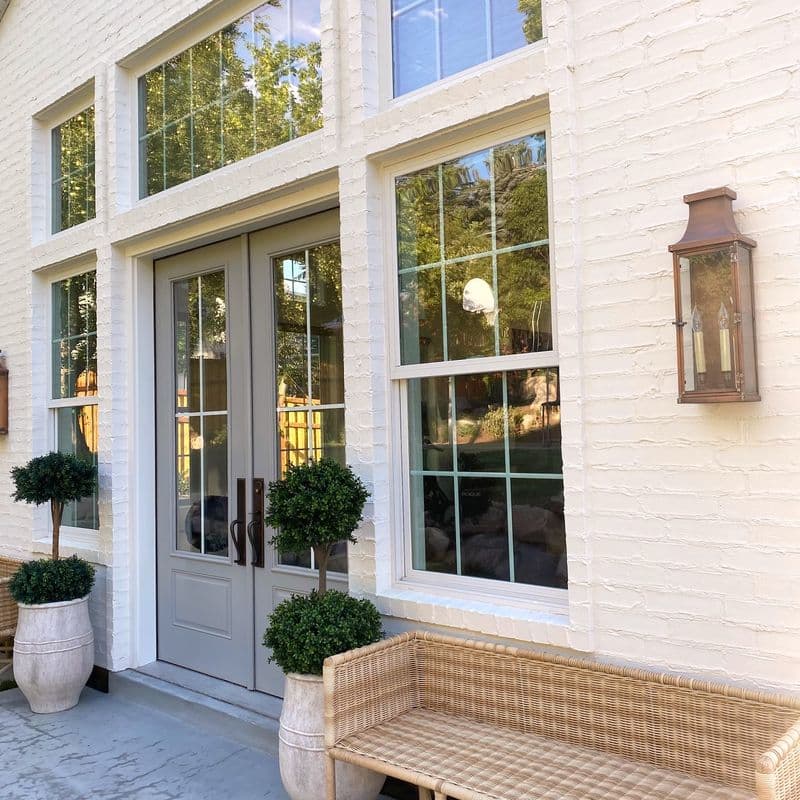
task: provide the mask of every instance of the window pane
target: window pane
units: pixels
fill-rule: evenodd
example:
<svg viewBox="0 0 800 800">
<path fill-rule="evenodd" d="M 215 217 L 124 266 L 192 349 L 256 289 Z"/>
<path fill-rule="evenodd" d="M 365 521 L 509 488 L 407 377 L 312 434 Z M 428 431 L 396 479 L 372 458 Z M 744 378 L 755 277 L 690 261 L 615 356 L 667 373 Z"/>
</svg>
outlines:
<svg viewBox="0 0 800 800">
<path fill-rule="evenodd" d="M 493 285 L 493 271 L 491 259 L 486 258 L 452 264 L 444 269 L 447 295 L 447 357 L 452 360 L 495 355 L 495 323 L 497 316 L 497 306 Z"/>
<path fill-rule="evenodd" d="M 562 479 L 548 480 L 515 479 L 511 481 L 512 513 L 514 547 L 515 577 L 517 582 L 559 588 L 567 588 L 567 565 L 563 502 L 563 483 Z"/>
<path fill-rule="evenodd" d="M 507 509 L 506 504 L 506 481 L 502 478 L 459 478 L 459 489 L 460 527 L 462 575 L 508 581 L 510 577 Z"/>
<path fill-rule="evenodd" d="M 455 377 L 456 427 L 458 469 L 462 472 L 505 472 L 505 412 L 503 398 L 503 373 L 492 373 Z"/>
<path fill-rule="evenodd" d="M 203 438 L 202 433 L 202 418 L 198 416 L 178 416 L 176 420 L 176 454 L 177 478 L 176 483 L 177 539 L 176 546 L 179 551 L 202 552 L 202 542 L 204 521 L 203 514 L 202 459 Z"/>
<path fill-rule="evenodd" d="M 320 128 L 322 124 L 322 96 L 319 0 L 295 0 L 290 4 L 270 2 L 175 56 L 146 75 L 140 81 L 142 95 L 140 129 L 142 164 L 142 196 L 150 195 Z M 158 179 L 158 137 L 163 131 L 168 176 L 164 182 Z M 291 26 L 287 9 L 292 8 Z M 158 109 L 163 97 L 163 113 Z"/>
<path fill-rule="evenodd" d="M 488 50 L 485 4 L 485 0 L 440 0 L 442 77 L 448 76 L 485 61 L 491 57 Z"/>
<path fill-rule="evenodd" d="M 442 315 L 442 270 L 437 266 L 399 275 L 400 320 L 401 330 L 402 364 L 410 364 L 436 362 L 444 359 L 444 333 Z"/>
<path fill-rule="evenodd" d="M 393 0 L 394 17 L 393 22 L 393 52 L 395 97 L 438 80 L 440 76 L 437 64 L 437 14 L 434 0 L 429 0 L 404 11 L 396 10 L 402 5 L 407 5 L 403 0 Z"/>
<path fill-rule="evenodd" d="M 140 157 L 143 161 L 143 186 L 148 196 L 161 191 L 165 188 L 164 161 L 164 135 L 161 130 L 146 137 L 140 144 Z"/>
<path fill-rule="evenodd" d="M 412 539 L 412 563 L 414 569 L 453 574 L 457 574 L 457 555 L 455 521 L 454 482 L 453 477 L 431 476 L 411 476 Z"/>
<path fill-rule="evenodd" d="M 88 405 L 56 409 L 56 418 L 57 452 L 72 454 L 97 465 L 98 445 L 98 405 Z M 99 529 L 98 499 L 96 488 L 93 494 L 78 501 L 70 503 L 65 506 L 62 525 L 93 530 Z"/>
<path fill-rule="evenodd" d="M 492 251 L 492 221 L 490 176 L 491 162 L 490 151 L 482 151 L 444 164 L 442 169 L 445 258 L 450 259 L 469 255 Z"/>
<path fill-rule="evenodd" d="M 203 401 L 202 411 L 218 411 L 227 409 L 227 313 L 225 275 L 223 271 L 200 276 L 200 320 L 202 337 L 201 343 Z"/>
<path fill-rule="evenodd" d="M 202 449 L 203 467 L 203 512 L 204 516 L 203 531 L 206 555 L 228 556 L 228 430 L 227 415 L 223 414 L 203 417 L 203 445 Z"/>
<path fill-rule="evenodd" d="M 551 314 L 549 248 L 541 247 L 500 254 L 497 258 L 497 271 L 499 302 L 499 321 L 500 353 L 503 355 L 553 350 Z"/>
<path fill-rule="evenodd" d="M 52 360 L 51 364 L 52 384 L 52 396 L 56 399 L 92 396 L 97 394 L 96 290 L 95 273 L 90 272 L 53 283 L 52 288 Z"/>
<path fill-rule="evenodd" d="M 310 318 L 312 352 L 311 391 L 312 403 L 326 405 L 344 403 L 343 344 L 342 329 L 341 264 L 340 248 L 338 242 L 310 249 L 309 255 L 311 283 Z"/>
<path fill-rule="evenodd" d="M 52 184 L 52 228 L 55 233 L 93 218 L 95 213 L 94 110 L 92 106 L 54 129 L 51 140 L 53 149 L 52 160 L 53 169 Z"/>
<path fill-rule="evenodd" d="M 494 148 L 495 199 L 496 211 L 497 247 L 501 248 L 548 240 L 548 204 L 545 135 L 540 134 L 522 139 Z"/>
<path fill-rule="evenodd" d="M 410 458 L 411 470 L 450 471 L 453 466 L 453 451 L 450 431 L 451 427 L 450 381 L 447 377 L 410 380 L 408 386 L 409 394 Z"/>
<path fill-rule="evenodd" d="M 559 377 L 557 368 L 513 371 L 507 374 L 508 388 L 510 471 L 516 473 L 550 474 L 557 475 L 562 472 Z"/>
<path fill-rule="evenodd" d="M 439 262 L 441 258 L 439 212 L 439 167 L 432 168 L 397 178 L 396 184 L 398 254 L 398 264 L 401 269 Z"/>
<path fill-rule="evenodd" d="M 308 274 L 305 251 L 275 259 L 273 268 L 275 284 L 276 312 L 276 368 L 278 408 L 307 404 L 308 400 L 308 352 L 307 319 Z"/>
</svg>

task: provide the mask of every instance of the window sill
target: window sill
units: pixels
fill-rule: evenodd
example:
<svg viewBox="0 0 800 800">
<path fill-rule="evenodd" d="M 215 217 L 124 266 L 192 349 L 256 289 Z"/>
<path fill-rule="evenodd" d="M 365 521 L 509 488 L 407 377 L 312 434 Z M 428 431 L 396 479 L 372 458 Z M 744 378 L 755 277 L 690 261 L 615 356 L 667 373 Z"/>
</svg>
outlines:
<svg viewBox="0 0 800 800">
<path fill-rule="evenodd" d="M 557 599 L 546 601 L 533 598 L 523 602 L 519 598 L 490 596 L 483 594 L 434 587 L 410 580 L 403 580 L 380 592 L 377 597 L 379 607 L 387 616 L 489 636 L 520 641 L 527 645 L 535 644 L 588 652 L 592 649 L 589 632 L 571 624 L 567 591 L 563 591 L 563 602 Z"/>
</svg>

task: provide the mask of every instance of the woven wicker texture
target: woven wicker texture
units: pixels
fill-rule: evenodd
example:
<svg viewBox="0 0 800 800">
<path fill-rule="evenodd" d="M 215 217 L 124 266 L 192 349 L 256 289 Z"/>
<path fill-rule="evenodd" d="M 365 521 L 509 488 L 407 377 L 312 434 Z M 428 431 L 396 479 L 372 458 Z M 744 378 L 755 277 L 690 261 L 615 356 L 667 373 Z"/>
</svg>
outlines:
<svg viewBox="0 0 800 800">
<path fill-rule="evenodd" d="M 506 798 L 595 797 L 578 788 L 576 796 L 565 792 L 572 772 L 579 787 L 584 780 L 606 787 L 601 798 L 693 798 L 742 797 L 781 800 L 800 800 L 800 701 L 657 673 L 613 667 L 488 644 L 419 633 L 408 634 L 326 661 L 326 745 L 336 757 L 375 768 L 379 761 L 386 772 L 431 788 L 446 786 L 450 796 L 469 799 Z M 538 757 L 546 740 L 554 763 L 569 763 L 569 771 L 531 779 L 540 781 L 527 796 L 521 769 L 530 760 L 531 768 L 544 769 Z M 487 761 L 476 768 L 480 774 L 493 769 L 494 793 L 487 792 L 488 783 L 464 783 L 479 754 Z M 634 776 L 629 795 L 622 793 L 622 773 Z M 559 784 L 559 795 L 542 793 Z M 586 763 L 583 772 L 574 766 L 582 757 Z M 481 731 L 479 739 L 470 739 L 469 730 Z M 608 772 L 598 770 L 597 763 L 606 763 Z M 405 726 L 407 739 L 396 738 Z M 448 722 L 438 729 L 437 717 Z"/>
<path fill-rule="evenodd" d="M 11 578 L 22 563 L 16 560 L 0 557 L 0 638 L 4 638 L 12 635 L 16 629 L 18 612 L 17 603 L 11 597 L 8 590 L 8 585 Z"/>
</svg>

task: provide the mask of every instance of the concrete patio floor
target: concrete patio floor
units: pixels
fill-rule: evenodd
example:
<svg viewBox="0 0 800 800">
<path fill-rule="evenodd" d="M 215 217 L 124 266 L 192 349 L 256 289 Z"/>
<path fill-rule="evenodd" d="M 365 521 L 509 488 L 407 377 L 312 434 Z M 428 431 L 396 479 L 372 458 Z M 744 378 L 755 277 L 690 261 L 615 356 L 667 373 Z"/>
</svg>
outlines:
<svg viewBox="0 0 800 800">
<path fill-rule="evenodd" d="M 86 688 L 76 709 L 53 715 L 33 715 L 19 689 L 0 692 L 0 798 L 7 800 L 243 800 L 288 800 L 280 781 L 277 759 L 277 723 L 271 719 L 242 712 L 228 713 L 193 701 L 190 696 L 159 692 L 134 680 L 112 676 L 111 694 L 105 695 Z"/>
</svg>

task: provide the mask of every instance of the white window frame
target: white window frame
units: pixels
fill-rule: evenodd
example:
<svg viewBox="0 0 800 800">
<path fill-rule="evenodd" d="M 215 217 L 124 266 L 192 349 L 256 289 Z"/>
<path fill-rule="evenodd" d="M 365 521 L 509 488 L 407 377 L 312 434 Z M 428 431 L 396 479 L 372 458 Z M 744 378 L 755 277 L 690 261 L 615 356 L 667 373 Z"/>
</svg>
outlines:
<svg viewBox="0 0 800 800">
<path fill-rule="evenodd" d="M 47 399 L 46 404 L 48 417 L 47 438 L 49 451 L 55 451 L 58 444 L 57 415 L 56 411 L 61 408 L 72 408 L 86 406 L 98 406 L 98 427 L 99 425 L 100 405 L 99 388 L 96 396 L 53 399 L 53 364 L 52 347 L 54 330 L 53 325 L 53 286 L 65 280 L 92 272 L 97 273 L 96 265 L 84 263 L 79 267 L 51 275 L 46 283 L 47 291 Z M 66 525 L 62 525 L 60 533 L 63 547 L 96 551 L 101 527 L 100 516 L 100 489 L 98 480 L 98 527 L 90 529 Z M 47 542 L 52 541 L 52 524 L 49 520 L 47 530 Z M 98 443 L 98 466 L 100 459 L 100 449 Z"/>
<path fill-rule="evenodd" d="M 558 318 L 554 255 L 551 153 L 551 134 L 547 116 L 539 116 L 475 137 L 463 138 L 424 154 L 386 165 L 383 175 L 385 235 L 385 261 L 387 265 L 386 306 L 390 329 L 388 337 L 388 386 L 393 419 L 401 421 L 391 431 L 392 469 L 394 534 L 392 538 L 393 584 L 396 589 L 411 589 L 431 595 L 496 605 L 500 602 L 504 605 L 530 609 L 533 604 L 541 611 L 560 617 L 568 615 L 568 589 L 539 586 L 413 569 L 412 552 L 408 388 L 408 379 L 492 372 L 507 372 L 519 369 L 558 367 Z M 553 349 L 545 352 L 484 357 L 426 364 L 402 365 L 400 327 L 398 322 L 399 304 L 395 178 L 519 138 L 538 133 L 545 134 L 548 201 L 548 225 Z"/>
</svg>

